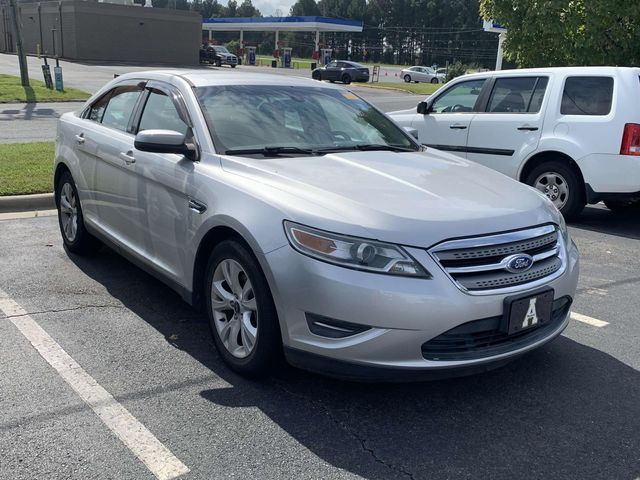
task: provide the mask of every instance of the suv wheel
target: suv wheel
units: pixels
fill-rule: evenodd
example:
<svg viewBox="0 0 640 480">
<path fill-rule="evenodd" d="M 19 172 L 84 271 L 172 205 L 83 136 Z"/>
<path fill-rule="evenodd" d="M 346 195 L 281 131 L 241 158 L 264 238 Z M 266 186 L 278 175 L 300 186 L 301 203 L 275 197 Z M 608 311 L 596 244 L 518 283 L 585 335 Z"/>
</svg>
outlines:
<svg viewBox="0 0 640 480">
<path fill-rule="evenodd" d="M 404 81 L 405 83 L 409 83 L 411 82 L 411 78 L 409 74 L 406 74 L 404 77 Z"/>
<path fill-rule="evenodd" d="M 282 344 L 277 313 L 266 279 L 256 259 L 246 247 L 237 241 L 229 240 L 221 243 L 215 247 L 210 256 L 207 268 L 207 279 L 205 296 L 211 331 L 216 347 L 226 364 L 236 372 L 249 376 L 258 376 L 270 372 L 280 365 L 282 357 Z"/>
<path fill-rule="evenodd" d="M 640 212 L 640 197 L 633 197 L 629 198 L 620 200 L 607 200 L 603 203 L 611 210 L 617 212 Z"/>
<path fill-rule="evenodd" d="M 64 245 L 70 252 L 78 254 L 87 254 L 92 253 L 99 249 L 101 245 L 100 242 L 87 231 L 85 226 L 80 202 L 76 186 L 70 173 L 67 171 L 62 174 L 57 183 L 55 190 L 55 199 L 58 212 L 59 225 Z"/>
<path fill-rule="evenodd" d="M 536 166 L 529 174 L 525 180 L 527 184 L 543 192 L 554 204 L 560 211 L 566 219 L 574 218 L 582 212 L 586 203 L 584 191 L 584 187 L 578 176 L 572 168 L 564 163 L 555 161 L 549 161 Z"/>
<path fill-rule="evenodd" d="M 345 84 L 350 84 L 351 82 L 351 78 L 348 74 L 344 74 L 341 78 L 342 83 Z"/>
</svg>

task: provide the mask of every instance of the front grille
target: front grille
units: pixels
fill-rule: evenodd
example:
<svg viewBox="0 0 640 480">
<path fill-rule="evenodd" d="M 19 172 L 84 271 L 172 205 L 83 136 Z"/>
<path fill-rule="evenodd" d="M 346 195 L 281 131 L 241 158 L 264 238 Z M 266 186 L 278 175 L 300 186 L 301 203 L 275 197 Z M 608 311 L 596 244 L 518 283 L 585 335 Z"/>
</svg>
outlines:
<svg viewBox="0 0 640 480">
<path fill-rule="evenodd" d="M 437 361 L 449 361 L 466 360 L 490 357 L 519 349 L 543 339 L 558 327 L 569 312 L 571 301 L 570 297 L 562 297 L 554 301 L 551 322 L 510 335 L 502 327 L 504 316 L 497 316 L 465 323 L 430 340 L 422 345 L 422 354 L 425 359 Z"/>
<path fill-rule="evenodd" d="M 481 294 L 502 293 L 536 286 L 561 274 L 565 265 L 563 239 L 554 225 L 547 225 L 525 230 L 481 237 L 447 241 L 432 248 L 430 253 L 460 289 L 471 294 Z M 529 269 L 518 272 L 508 270 L 509 257 L 517 254 L 525 254 L 531 256 L 533 263 Z"/>
</svg>

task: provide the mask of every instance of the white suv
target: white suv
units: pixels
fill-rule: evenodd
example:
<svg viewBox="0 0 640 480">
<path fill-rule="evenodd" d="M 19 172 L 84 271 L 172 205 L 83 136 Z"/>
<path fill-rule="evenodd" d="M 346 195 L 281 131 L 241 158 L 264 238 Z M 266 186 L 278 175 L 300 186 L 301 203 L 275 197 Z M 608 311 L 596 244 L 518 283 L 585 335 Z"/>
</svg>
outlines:
<svg viewBox="0 0 640 480">
<path fill-rule="evenodd" d="M 637 209 L 640 204 L 640 68 L 598 67 L 554 68 L 512 70 L 466 75 L 452 81 L 415 109 L 389 113 L 400 126 L 416 129 L 421 143 L 434 148 L 447 151 L 490 167 L 543 191 L 568 218 L 579 214 L 586 203 L 596 203 L 603 200 L 610 209 Z"/>
</svg>

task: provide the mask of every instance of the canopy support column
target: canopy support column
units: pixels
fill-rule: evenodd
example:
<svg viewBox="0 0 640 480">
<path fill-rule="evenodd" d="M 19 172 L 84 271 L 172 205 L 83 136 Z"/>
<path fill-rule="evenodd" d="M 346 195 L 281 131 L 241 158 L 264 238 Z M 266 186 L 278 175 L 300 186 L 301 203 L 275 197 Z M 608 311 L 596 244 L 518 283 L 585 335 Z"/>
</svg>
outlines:
<svg viewBox="0 0 640 480">
<path fill-rule="evenodd" d="M 319 44 L 320 34 L 319 30 L 316 30 L 315 41 L 315 52 L 318 52 L 319 50 Z"/>
</svg>

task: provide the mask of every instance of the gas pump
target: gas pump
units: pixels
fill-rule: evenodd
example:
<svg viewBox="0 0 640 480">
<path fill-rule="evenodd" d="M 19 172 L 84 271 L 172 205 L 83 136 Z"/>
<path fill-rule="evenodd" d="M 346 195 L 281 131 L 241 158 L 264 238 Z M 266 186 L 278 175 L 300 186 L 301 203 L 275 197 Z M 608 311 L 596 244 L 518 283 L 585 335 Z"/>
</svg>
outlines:
<svg viewBox="0 0 640 480">
<path fill-rule="evenodd" d="M 256 47 L 254 46 L 248 46 L 246 47 L 247 53 L 247 58 L 248 62 L 246 62 L 250 65 L 255 65 L 256 57 Z"/>
<path fill-rule="evenodd" d="M 287 47 L 282 49 L 283 51 L 283 67 L 286 68 L 290 68 L 291 66 L 291 56 L 292 48 Z"/>
<path fill-rule="evenodd" d="M 326 66 L 326 65 L 330 63 L 332 59 L 332 49 L 323 48 L 322 50 L 321 48 L 321 60 L 322 64 Z"/>
</svg>

